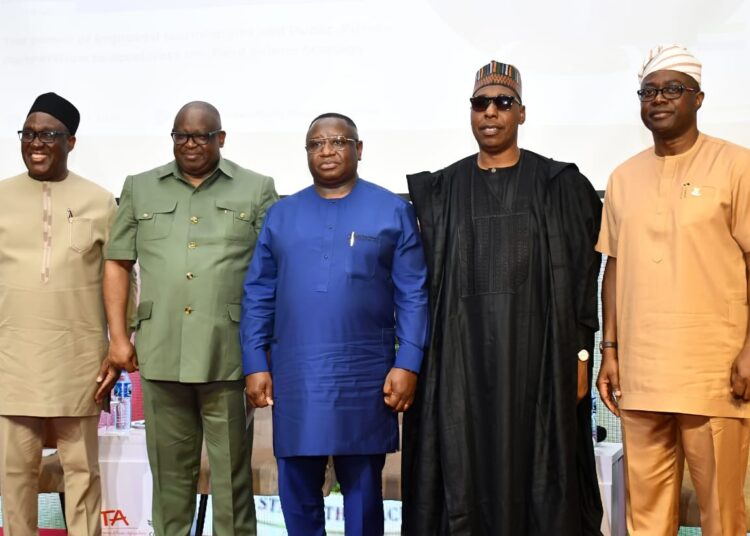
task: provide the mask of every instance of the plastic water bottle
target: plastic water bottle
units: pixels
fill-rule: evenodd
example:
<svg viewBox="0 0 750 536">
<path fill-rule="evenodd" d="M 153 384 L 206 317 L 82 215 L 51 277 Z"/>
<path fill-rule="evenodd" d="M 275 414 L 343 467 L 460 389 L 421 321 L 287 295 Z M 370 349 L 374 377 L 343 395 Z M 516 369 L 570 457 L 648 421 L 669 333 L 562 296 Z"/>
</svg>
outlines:
<svg viewBox="0 0 750 536">
<path fill-rule="evenodd" d="M 112 394 L 112 417 L 115 433 L 124 434 L 128 434 L 131 426 L 131 410 L 132 388 L 132 383 L 127 372 L 123 371 L 115 385 Z"/>
<path fill-rule="evenodd" d="M 597 444 L 597 427 L 598 423 L 597 418 L 597 404 L 598 394 L 596 388 L 591 388 L 591 401 L 592 405 L 591 412 L 591 429 L 592 439 L 595 445 Z"/>
</svg>

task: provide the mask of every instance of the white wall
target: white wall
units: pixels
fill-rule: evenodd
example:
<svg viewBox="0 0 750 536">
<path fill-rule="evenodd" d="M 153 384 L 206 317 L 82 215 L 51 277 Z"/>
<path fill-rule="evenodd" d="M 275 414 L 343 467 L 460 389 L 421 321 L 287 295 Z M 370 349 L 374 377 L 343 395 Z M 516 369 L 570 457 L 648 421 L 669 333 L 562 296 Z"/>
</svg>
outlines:
<svg viewBox="0 0 750 536">
<path fill-rule="evenodd" d="M 69 167 L 118 193 L 125 176 L 171 160 L 171 124 L 178 107 L 190 100 L 208 100 L 220 109 L 228 135 L 224 155 L 241 164 L 276 178 L 278 191 L 289 194 L 310 183 L 303 146 L 308 122 L 319 113 L 338 110 L 357 121 L 365 147 L 360 175 L 398 192 L 406 191 L 404 173 L 440 168 L 476 150 L 469 128 L 469 101 L 475 70 L 492 59 L 516 64 L 523 76 L 527 121 L 522 128 L 521 145 L 561 160 L 576 161 L 599 190 L 605 187 L 607 175 L 617 163 L 650 144 L 650 136 L 639 121 L 636 74 L 646 50 L 660 42 L 679 42 L 689 47 L 704 63 L 705 102 L 699 117 L 701 130 L 750 147 L 750 1 L 735 0 L 410 0 L 160 0 L 0 0 L 0 79 L 3 85 L 0 112 L 0 178 L 23 171 L 16 135 L 36 94 L 52 90 L 72 100 L 82 112 L 82 122 Z"/>
</svg>

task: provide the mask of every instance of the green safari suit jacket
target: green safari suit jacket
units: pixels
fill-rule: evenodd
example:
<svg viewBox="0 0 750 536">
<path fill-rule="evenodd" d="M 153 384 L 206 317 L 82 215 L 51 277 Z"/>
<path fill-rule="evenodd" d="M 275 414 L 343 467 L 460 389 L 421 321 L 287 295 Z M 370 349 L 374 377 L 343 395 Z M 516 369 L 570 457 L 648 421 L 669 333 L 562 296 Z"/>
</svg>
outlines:
<svg viewBox="0 0 750 536">
<path fill-rule="evenodd" d="M 190 383 L 236 380 L 243 378 L 239 337 L 240 304 L 244 277 L 267 209 L 278 199 L 272 179 L 243 168 L 222 157 L 215 172 L 197 187 L 193 187 L 181 174 L 175 162 L 126 178 L 105 255 L 109 260 L 137 260 L 140 268 L 141 292 L 136 321 L 136 347 L 141 375 L 148 380 L 176 381 Z"/>
</svg>

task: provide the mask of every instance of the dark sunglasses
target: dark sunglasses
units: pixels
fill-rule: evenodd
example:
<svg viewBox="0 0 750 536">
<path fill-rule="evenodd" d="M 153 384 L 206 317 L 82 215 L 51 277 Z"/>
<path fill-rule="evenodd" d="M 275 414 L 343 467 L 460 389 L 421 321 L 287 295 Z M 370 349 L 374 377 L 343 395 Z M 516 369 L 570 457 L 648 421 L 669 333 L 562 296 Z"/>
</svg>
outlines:
<svg viewBox="0 0 750 536">
<path fill-rule="evenodd" d="M 494 103 L 497 109 L 501 111 L 506 111 L 510 110 L 514 102 L 517 102 L 520 106 L 520 102 L 516 97 L 509 95 L 499 95 L 494 97 L 484 96 L 479 96 L 470 98 L 470 101 L 472 109 L 477 112 L 483 112 L 489 107 L 490 103 Z"/>
</svg>

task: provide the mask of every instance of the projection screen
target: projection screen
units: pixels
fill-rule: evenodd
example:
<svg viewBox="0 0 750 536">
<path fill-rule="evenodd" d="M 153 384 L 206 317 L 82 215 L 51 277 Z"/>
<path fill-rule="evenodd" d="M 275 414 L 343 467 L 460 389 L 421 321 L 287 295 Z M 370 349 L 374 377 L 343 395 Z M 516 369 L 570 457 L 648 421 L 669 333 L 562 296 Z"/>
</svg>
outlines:
<svg viewBox="0 0 750 536">
<path fill-rule="evenodd" d="M 576 162 L 598 189 L 603 189 L 613 166 L 650 144 L 650 135 L 640 123 L 636 73 L 647 50 L 655 44 L 677 42 L 688 46 L 704 63 L 703 82 L 706 98 L 698 120 L 702 131 L 750 146 L 750 2 L 739 0 L 519 1 L 497 0 L 216 0 L 212 1 L 88 0 L 0 0 L 0 71 L 3 83 L 0 129 L 0 176 L 5 177 L 24 171 L 16 135 L 36 94 L 53 90 L 75 102 L 83 115 L 76 148 L 71 154 L 70 168 L 119 194 L 124 177 L 170 161 L 172 147 L 169 135 L 176 110 L 189 100 L 206 100 L 219 107 L 228 136 L 223 155 L 249 168 L 274 177 L 280 193 L 290 194 L 310 183 L 303 146 L 306 129 L 312 117 L 330 110 L 350 115 L 357 123 L 364 146 L 360 175 L 397 192 L 406 192 L 405 173 L 437 169 L 477 150 L 469 128 L 469 98 L 476 69 L 492 59 L 515 64 L 522 72 L 528 121 L 521 127 L 520 146 L 560 160 Z"/>
</svg>

